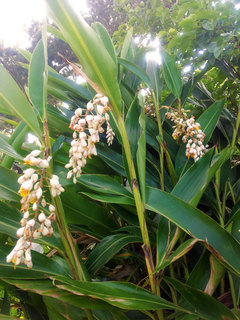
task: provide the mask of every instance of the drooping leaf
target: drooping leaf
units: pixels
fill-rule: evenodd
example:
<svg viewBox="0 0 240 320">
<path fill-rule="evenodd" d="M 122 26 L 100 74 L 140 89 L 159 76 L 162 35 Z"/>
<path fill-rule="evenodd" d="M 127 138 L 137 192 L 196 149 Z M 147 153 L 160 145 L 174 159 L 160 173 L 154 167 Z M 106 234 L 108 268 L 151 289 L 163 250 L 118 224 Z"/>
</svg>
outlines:
<svg viewBox="0 0 240 320">
<path fill-rule="evenodd" d="M 20 196 L 18 193 L 19 188 L 19 184 L 17 182 L 18 177 L 17 173 L 1 166 L 0 167 L 0 199 L 5 200 L 16 201 L 20 201 Z"/>
<path fill-rule="evenodd" d="M 224 100 L 219 100 L 209 107 L 197 120 L 201 125 L 201 128 L 203 132 L 204 132 L 206 136 L 205 135 L 204 143 L 207 143 L 210 139 L 219 119 L 219 118 L 224 106 Z"/>
<path fill-rule="evenodd" d="M 225 230 L 216 222 L 211 218 L 199 210 L 193 207 L 187 203 L 172 195 L 158 189 L 147 187 L 146 192 L 146 208 L 159 214 L 162 215 L 177 225 L 183 230 L 194 238 L 202 240 L 208 248 L 217 258 L 222 263 L 231 270 L 237 274 L 240 274 L 240 260 L 239 262 L 240 247 L 239 243 Z"/>
<path fill-rule="evenodd" d="M 123 309 L 134 310 L 147 310 L 170 309 L 174 309 L 181 310 L 181 308 L 139 287 L 129 283 L 123 282 L 113 282 L 109 281 L 105 282 L 97 282 L 93 283 L 89 282 L 78 282 L 62 277 L 56 277 L 56 285 L 57 287 L 68 291 L 78 295 L 82 295 L 83 294 L 88 296 L 95 295 L 93 296 L 110 304 Z"/>
<path fill-rule="evenodd" d="M 3 114 L 6 109 L 6 112 L 14 115 L 23 120 L 40 139 L 42 135 L 38 120 L 36 115 L 32 107 L 29 103 L 27 99 L 16 83 L 10 75 L 4 68 L 1 64 L 0 67 L 0 85 L 1 89 L 0 94 L 0 104 Z"/>
<path fill-rule="evenodd" d="M 163 65 L 164 77 L 167 85 L 170 91 L 180 100 L 182 88 L 182 83 L 180 75 L 175 63 L 172 57 L 165 51 L 162 52 L 163 61 Z"/>
<path fill-rule="evenodd" d="M 88 257 L 86 262 L 86 266 L 90 274 L 93 274 L 102 267 L 116 254 L 125 246 L 131 243 L 140 242 L 142 241 L 141 237 L 135 235 L 127 234 L 118 234 L 114 235 L 111 235 L 103 239 L 90 254 Z"/>
<path fill-rule="evenodd" d="M 29 94 L 32 102 L 39 112 L 41 117 L 43 116 L 43 112 L 44 94 L 43 90 L 44 76 L 45 66 L 44 49 L 43 42 L 44 41 L 40 40 L 35 49 L 32 55 L 29 68 Z"/>
<path fill-rule="evenodd" d="M 15 151 L 13 147 L 10 144 L 0 137 L 0 152 L 3 153 L 4 153 L 13 158 L 17 160 L 23 160 L 23 157 Z"/>
<path fill-rule="evenodd" d="M 117 68 L 112 58 L 105 47 L 103 41 L 98 35 L 84 20 L 81 16 L 77 15 L 66 0 L 46 0 L 49 13 L 61 31 L 64 37 L 80 60 L 82 66 L 84 71 L 90 80 L 97 85 L 104 94 L 108 97 L 113 108 L 116 114 L 118 114 L 121 106 L 121 99 L 120 92 L 117 80 Z"/>
<path fill-rule="evenodd" d="M 148 76 L 147 73 L 138 66 L 132 62 L 122 58 L 118 58 L 118 63 L 129 71 L 133 73 L 134 74 L 148 86 L 151 86 L 151 81 Z"/>
<path fill-rule="evenodd" d="M 203 319 L 211 320 L 222 319 L 222 320 L 226 319 L 237 320 L 236 316 L 225 306 L 215 299 L 207 294 L 204 293 L 199 290 L 193 288 L 174 279 L 167 277 L 163 278 L 175 287 L 179 292 L 192 306 L 194 311 L 199 313 Z"/>
</svg>

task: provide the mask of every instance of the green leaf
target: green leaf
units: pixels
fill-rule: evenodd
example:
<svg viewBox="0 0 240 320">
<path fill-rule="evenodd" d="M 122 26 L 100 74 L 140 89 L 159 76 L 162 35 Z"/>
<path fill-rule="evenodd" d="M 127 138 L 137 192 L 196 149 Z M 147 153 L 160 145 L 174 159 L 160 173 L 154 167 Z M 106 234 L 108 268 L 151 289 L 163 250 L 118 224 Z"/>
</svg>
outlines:
<svg viewBox="0 0 240 320">
<path fill-rule="evenodd" d="M 130 145 L 131 148 L 131 152 L 134 164 L 137 166 L 136 161 L 137 161 L 136 157 L 137 157 L 138 142 L 142 131 L 138 120 L 142 112 L 142 108 L 139 104 L 137 96 L 136 96 L 131 105 L 126 116 L 125 124 L 126 130 Z"/>
<path fill-rule="evenodd" d="M 181 307 L 179 307 L 137 286 L 129 283 L 123 282 L 113 282 L 109 281 L 105 282 L 84 282 L 76 281 L 62 277 L 56 277 L 56 287 L 63 289 L 78 295 L 82 295 L 93 296 L 98 299 L 105 301 L 110 304 L 123 309 L 132 310 L 146 310 L 171 309 L 181 310 Z"/>
<path fill-rule="evenodd" d="M 23 160 L 23 157 L 14 150 L 14 148 L 3 139 L 0 136 L 0 152 L 4 153 L 13 158 L 13 159 L 20 160 L 20 161 Z"/>
<path fill-rule="evenodd" d="M 47 275 L 67 275 L 65 276 L 71 275 L 69 271 L 63 268 L 63 265 L 51 259 L 44 255 L 39 253 L 32 250 L 31 252 L 33 264 L 33 268 L 31 269 L 27 268 L 27 266 L 22 264 L 18 265 L 14 271 L 14 265 L 6 262 L 6 257 L 11 251 L 14 247 L 6 246 L 1 246 L 0 251 L 0 279 L 9 278 L 16 278 L 31 279 L 38 278 L 36 279 L 46 278 Z"/>
<path fill-rule="evenodd" d="M 109 234 L 112 230 L 116 229 L 116 226 L 111 215 L 108 214 L 106 210 L 102 207 L 98 205 L 91 200 L 87 198 L 83 195 L 76 194 L 74 191 L 69 188 L 65 188 L 65 192 L 61 196 L 61 198 L 68 223 L 74 224 L 85 225 L 93 231 L 100 235 L 105 236 Z"/>
<path fill-rule="evenodd" d="M 165 281 L 173 285 L 179 292 L 183 297 L 185 299 L 192 305 L 194 311 L 199 313 L 200 317 L 204 319 L 210 320 L 223 319 L 221 320 L 229 319 L 233 319 L 237 320 L 236 316 L 225 306 L 209 295 L 204 293 L 199 290 L 193 288 L 174 279 L 168 277 L 164 277 Z"/>
<path fill-rule="evenodd" d="M 220 100 L 211 105 L 197 120 L 201 125 L 201 128 L 203 132 L 204 132 L 206 136 L 205 135 L 204 143 L 207 143 L 210 139 L 215 128 L 218 122 L 219 118 L 224 106 L 224 100 Z"/>
<path fill-rule="evenodd" d="M 106 29 L 101 23 L 97 22 L 96 21 L 93 25 L 92 23 L 92 27 L 102 40 L 103 43 L 109 54 L 112 58 L 115 64 L 117 63 L 117 60 L 114 47 L 112 40 L 109 35 Z"/>
<path fill-rule="evenodd" d="M 137 158 L 137 164 L 139 181 L 141 194 L 144 203 L 145 202 L 145 198 L 146 178 L 146 118 L 144 110 L 144 108 L 139 118 L 139 123 L 142 130 L 141 135 L 138 141 Z"/>
<path fill-rule="evenodd" d="M 2 65 L 0 65 L 0 84 L 1 88 L 0 99 L 0 105 L 2 101 L 4 104 L 4 109 L 14 115 L 23 120 L 34 133 L 41 139 L 42 135 L 37 117 L 33 109 L 29 103 L 25 96 L 16 83 L 7 71 L 6 71 Z"/>
<path fill-rule="evenodd" d="M 99 309 L 110 308 L 106 303 L 96 299 L 90 297 L 82 296 L 75 295 L 69 292 L 57 288 L 51 280 L 47 279 L 41 280 L 35 279 L 31 280 L 13 279 L 3 279 L 7 283 L 13 285 L 23 290 L 24 290 L 36 293 L 42 296 L 52 298 L 48 300 L 54 302 L 60 307 L 61 302 L 66 308 L 68 304 L 79 308 L 84 307 L 91 309 Z"/>
<path fill-rule="evenodd" d="M 61 91 L 65 94 L 67 94 L 68 100 L 72 97 L 79 100 L 80 98 L 87 100 L 87 101 L 92 99 L 92 95 L 91 94 L 86 88 L 70 79 L 66 78 L 59 74 L 49 71 L 48 87 L 49 85 L 50 89 L 50 92 L 54 87 L 55 91 L 57 89 Z"/>
<path fill-rule="evenodd" d="M 15 320 L 18 319 L 7 315 L 3 315 L 5 314 L 0 313 L 0 319 L 3 320 Z"/>
<path fill-rule="evenodd" d="M 97 85 L 100 89 L 109 99 L 111 105 L 116 114 L 119 114 L 121 106 L 121 98 L 120 91 L 117 80 L 117 67 L 106 49 L 102 40 L 98 35 L 84 20 L 81 16 L 77 15 L 66 0 L 47 0 L 47 6 L 51 16 L 61 31 L 64 37 L 71 47 L 79 59 L 84 71 L 90 80 Z"/>
<path fill-rule="evenodd" d="M 175 63 L 171 56 L 165 51 L 162 52 L 163 61 L 163 65 L 164 77 L 167 85 L 170 91 L 180 100 L 182 88 L 182 83 L 180 75 Z"/>
<path fill-rule="evenodd" d="M 23 143 L 25 140 L 26 134 L 28 133 L 29 129 L 23 121 L 21 121 L 9 139 L 8 142 L 16 151 L 20 151 Z M 9 156 L 5 156 L 2 161 L 1 164 L 1 166 L 8 168 L 12 168 L 11 167 L 14 162 L 15 158 Z"/>
<path fill-rule="evenodd" d="M 41 117 L 43 116 L 43 105 L 44 101 L 43 100 L 44 96 L 43 87 L 45 66 L 44 49 L 43 42 L 44 41 L 40 40 L 37 45 L 32 55 L 30 63 L 29 72 L 29 94 L 32 102 L 39 112 Z"/>
<path fill-rule="evenodd" d="M 116 180 L 107 175 L 92 174 L 92 175 L 85 174 L 78 178 L 79 182 L 85 185 L 89 188 L 95 191 L 102 193 L 107 193 L 120 195 L 124 195 L 128 197 L 132 197 L 131 193 Z"/>
<path fill-rule="evenodd" d="M 131 243 L 139 242 L 143 242 L 142 241 L 141 237 L 135 235 L 127 234 L 115 234 L 117 235 L 112 235 L 108 236 L 102 240 L 90 254 L 87 259 L 86 264 L 88 271 L 92 275 L 102 267 L 116 254 L 125 246 Z"/>
<path fill-rule="evenodd" d="M 195 198 L 198 194 L 203 192 L 207 184 L 210 165 L 214 150 L 215 149 L 211 149 L 201 158 L 191 166 L 187 172 L 183 175 L 174 188 L 171 193 L 172 194 L 180 198 L 185 201 L 193 204 Z M 194 203 L 196 205 L 198 203 Z"/>
<path fill-rule="evenodd" d="M 114 170 L 118 173 L 123 176 L 126 176 L 126 174 L 124 170 L 123 163 L 122 155 L 119 153 L 118 153 L 112 149 L 100 143 L 98 143 L 97 147 L 96 145 L 98 156 L 105 162 Z"/>
<path fill-rule="evenodd" d="M 23 216 L 21 212 L 16 208 L 8 204 L 7 204 L 2 201 L 0 201 L 0 232 L 7 235 L 11 236 L 11 238 L 17 239 L 16 233 L 20 226 L 20 221 Z M 35 241 L 41 244 L 49 246 L 58 250 L 59 250 L 59 252 L 63 251 L 63 246 L 58 232 L 54 225 L 54 234 L 50 237 L 43 237 L 37 241 Z"/>
<path fill-rule="evenodd" d="M 196 239 L 189 239 L 180 245 L 170 256 L 163 260 L 161 264 L 158 266 L 157 267 L 155 271 L 158 271 L 166 267 L 182 257 L 184 255 L 192 249 L 192 247 L 199 241 Z"/>
<path fill-rule="evenodd" d="M 237 274 L 240 275 L 240 262 L 239 258 L 240 252 L 240 245 L 233 237 L 216 222 L 211 218 L 199 210 L 193 207 L 187 203 L 172 195 L 158 189 L 147 187 L 146 192 L 146 208 L 161 215 L 162 215 L 177 225 L 188 234 L 195 238 L 203 241 L 207 247 L 216 257 L 222 263 Z"/>
<path fill-rule="evenodd" d="M 138 66 L 132 62 L 125 59 L 119 58 L 118 59 L 118 63 L 129 71 L 130 71 L 134 74 L 140 79 L 148 86 L 150 87 L 151 85 L 151 81 L 146 72 Z"/>
<path fill-rule="evenodd" d="M 19 177 L 17 173 L 1 166 L 0 167 L 0 199 L 8 200 L 13 201 L 20 201 L 20 196 L 18 193 L 19 188 L 19 184 L 17 182 L 18 177 Z"/>
</svg>

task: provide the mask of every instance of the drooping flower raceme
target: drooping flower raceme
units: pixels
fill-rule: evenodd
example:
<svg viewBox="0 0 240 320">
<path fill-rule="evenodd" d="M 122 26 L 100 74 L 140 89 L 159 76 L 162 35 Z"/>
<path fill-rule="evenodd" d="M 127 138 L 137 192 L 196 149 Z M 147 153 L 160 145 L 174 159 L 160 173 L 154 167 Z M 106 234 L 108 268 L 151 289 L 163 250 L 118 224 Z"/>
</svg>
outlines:
<svg viewBox="0 0 240 320">
<path fill-rule="evenodd" d="M 112 129 L 109 122 L 110 120 L 109 114 L 107 113 L 109 109 L 109 102 L 107 97 L 97 94 L 93 100 L 88 102 L 86 109 L 80 108 L 76 109 L 74 115 L 71 120 L 70 127 L 73 131 L 73 139 L 71 143 L 71 147 L 69 153 L 70 161 L 65 167 L 68 169 L 70 169 L 67 175 L 67 179 L 73 178 L 73 182 L 76 183 L 76 178 L 80 176 L 82 172 L 82 168 L 86 165 L 88 156 L 90 159 L 92 155 L 97 155 L 97 150 L 95 144 L 100 140 L 99 134 L 104 132 L 103 124 L 106 123 L 107 125 L 106 134 L 108 146 L 112 144 L 115 134 Z"/>
<path fill-rule="evenodd" d="M 40 238 L 43 236 L 51 236 L 53 233 L 52 223 L 55 219 L 55 208 L 52 204 L 48 204 L 45 199 L 43 183 L 46 178 L 46 170 L 49 166 L 50 157 L 43 159 L 39 156 L 43 153 L 39 150 L 34 150 L 24 159 L 24 163 L 36 167 L 34 168 L 29 168 L 23 171 L 23 175 L 19 177 L 18 182 L 20 186 L 19 192 L 22 198 L 21 201 L 21 210 L 23 216 L 20 222 L 21 226 L 16 233 L 17 237 L 19 238 L 15 246 L 6 259 L 8 263 L 13 262 L 15 267 L 21 263 L 26 264 L 28 268 L 32 268 L 31 250 L 33 241 Z M 53 197 L 55 197 L 64 191 L 59 182 L 59 178 L 55 175 L 53 175 L 50 180 L 51 192 Z"/>
<path fill-rule="evenodd" d="M 187 112 L 183 109 L 180 110 L 182 111 L 174 110 L 166 113 L 166 118 L 174 122 L 174 127 L 175 129 L 172 135 L 174 139 L 178 139 L 182 135 L 182 140 L 186 145 L 186 155 L 188 158 L 192 157 L 196 162 L 200 158 L 206 153 L 206 149 L 203 143 L 204 142 L 205 134 L 202 132 L 200 123 L 195 122 L 194 116 L 188 117 Z"/>
</svg>

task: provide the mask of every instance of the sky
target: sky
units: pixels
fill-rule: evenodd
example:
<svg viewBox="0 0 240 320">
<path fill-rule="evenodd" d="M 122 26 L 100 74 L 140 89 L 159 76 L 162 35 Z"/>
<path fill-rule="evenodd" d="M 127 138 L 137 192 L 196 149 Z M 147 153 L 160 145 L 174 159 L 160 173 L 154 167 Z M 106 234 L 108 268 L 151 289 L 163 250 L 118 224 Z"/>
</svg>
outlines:
<svg viewBox="0 0 240 320">
<path fill-rule="evenodd" d="M 0 0 L 0 42 L 3 42 L 4 46 L 6 47 L 10 46 L 15 47 L 27 48 L 30 44 L 26 30 L 30 26 L 33 20 L 40 21 L 46 16 L 45 4 L 45 0 Z M 86 0 L 69 0 L 71 4 L 76 11 L 86 11 L 87 9 Z"/>
</svg>

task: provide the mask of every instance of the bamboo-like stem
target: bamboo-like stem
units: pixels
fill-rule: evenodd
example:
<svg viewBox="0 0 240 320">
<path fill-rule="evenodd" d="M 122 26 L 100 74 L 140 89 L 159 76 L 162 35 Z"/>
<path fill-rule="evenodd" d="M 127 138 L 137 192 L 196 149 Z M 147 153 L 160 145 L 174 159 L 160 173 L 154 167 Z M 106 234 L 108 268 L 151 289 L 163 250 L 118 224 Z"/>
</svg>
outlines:
<svg viewBox="0 0 240 320">
<path fill-rule="evenodd" d="M 161 168 L 160 179 L 161 188 L 164 192 L 164 158 L 163 139 L 163 134 L 161 118 L 160 111 L 159 107 L 158 102 L 155 95 L 154 90 L 152 90 L 153 101 L 155 109 L 155 113 L 156 113 L 158 127 L 160 139 L 159 147 L 160 151 L 159 153 L 160 161 L 160 170 Z"/>
<path fill-rule="evenodd" d="M 238 132 L 240 124 L 240 105 L 238 108 L 238 114 L 236 122 L 236 126 L 233 133 L 232 144 L 231 146 L 234 147 L 235 145 Z"/>
<path fill-rule="evenodd" d="M 149 277 L 152 292 L 156 293 L 156 284 L 154 270 L 154 266 L 152 256 L 151 247 L 148 232 L 147 226 L 144 214 L 144 205 L 142 201 L 139 189 L 136 173 L 132 157 L 131 152 L 130 146 L 124 122 L 121 116 L 117 117 L 118 125 L 121 136 L 126 157 L 131 180 L 132 187 L 138 216 L 139 223 L 143 240 L 143 245 L 142 247 L 145 255 L 145 259 Z"/>
<path fill-rule="evenodd" d="M 232 276 L 230 272 L 228 271 L 229 282 L 230 286 L 231 294 L 234 308 L 237 309 L 238 307 L 236 295 L 234 287 L 234 284 Z"/>
<path fill-rule="evenodd" d="M 72 271 L 73 275 L 76 280 L 86 281 L 90 281 L 90 277 L 83 263 L 77 247 L 68 228 L 66 220 L 64 211 L 61 200 L 59 196 L 55 197 L 52 197 L 53 202 L 56 209 L 56 218 L 60 235 L 64 246 L 67 261 Z M 45 145 L 48 150 L 48 154 L 51 155 L 51 147 L 50 140 L 47 123 L 46 117 L 43 124 L 44 134 Z M 49 175 L 53 175 L 53 166 L 51 160 L 49 169 L 47 171 Z"/>
</svg>

